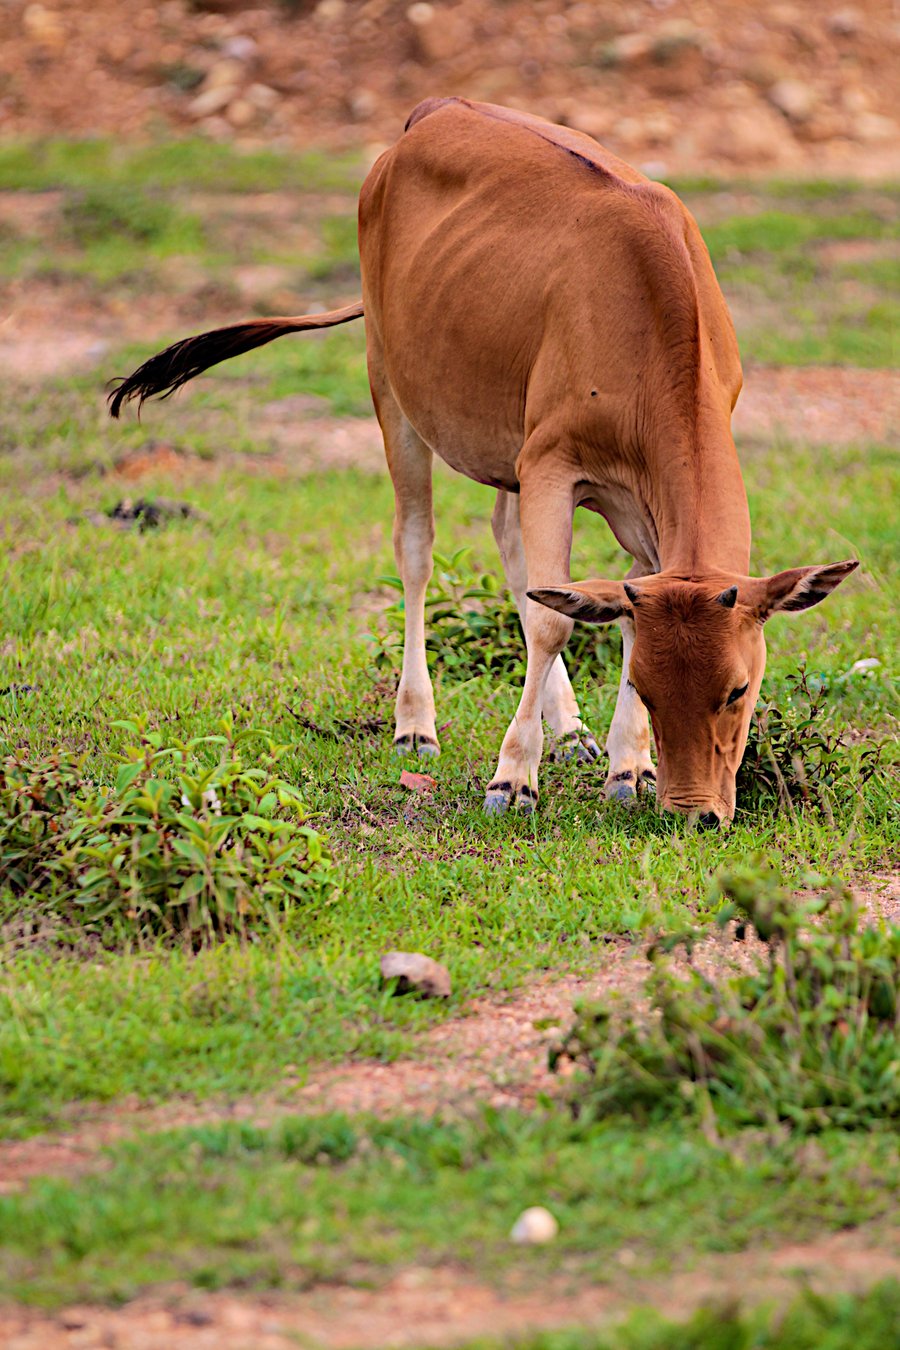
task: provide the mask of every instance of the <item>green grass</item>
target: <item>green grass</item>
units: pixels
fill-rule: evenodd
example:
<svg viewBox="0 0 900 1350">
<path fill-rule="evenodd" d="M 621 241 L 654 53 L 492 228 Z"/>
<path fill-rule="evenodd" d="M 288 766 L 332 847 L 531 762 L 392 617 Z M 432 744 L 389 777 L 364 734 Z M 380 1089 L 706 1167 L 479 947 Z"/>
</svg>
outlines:
<svg viewBox="0 0 900 1350">
<path fill-rule="evenodd" d="M 110 781 L 128 734 L 110 725 L 121 716 L 139 715 L 181 737 L 212 733 L 224 710 L 294 746 L 284 766 L 337 851 L 341 889 L 333 904 L 300 912 L 279 946 L 244 952 L 231 943 L 204 957 L 101 953 L 90 967 L 78 956 L 20 953 L 0 977 L 0 1055 L 5 1093 L 2 1130 L 19 1134 L 54 1120 L 72 1098 L 249 1091 L 276 1081 L 284 1065 L 356 1053 L 390 1057 L 409 1049 L 408 1029 L 446 1013 L 383 998 L 376 980 L 377 956 L 389 946 L 423 949 L 449 963 L 460 1000 L 489 983 L 511 988 L 534 968 L 596 961 L 595 943 L 607 932 L 631 932 L 708 915 L 708 878 L 716 868 L 761 848 L 793 878 L 812 867 L 845 875 L 896 856 L 896 810 L 888 790 L 835 802 L 835 828 L 817 814 L 744 813 L 722 837 L 693 832 L 681 821 L 609 808 L 602 801 L 602 771 L 545 765 L 540 812 L 534 819 L 485 820 L 480 798 L 519 691 L 486 678 L 437 684 L 443 750 L 434 797 L 411 806 L 389 748 L 392 688 L 373 676 L 365 634 L 375 620 L 358 609 L 394 595 L 377 578 L 392 571 L 390 485 L 385 477 L 335 473 L 283 480 L 233 469 L 192 484 L 187 495 L 210 519 L 140 535 L 68 520 L 122 496 L 122 488 L 95 474 L 7 494 L 0 519 L 5 551 L 0 577 L 6 599 L 0 686 L 30 684 L 35 692 L 0 697 L 0 745 L 44 753 L 60 745 L 89 754 L 91 770 Z M 746 465 L 757 529 L 756 562 L 769 568 L 858 552 L 864 571 L 808 616 L 772 621 L 766 696 L 787 697 L 786 679 L 802 660 L 832 681 L 834 716 L 861 730 L 896 725 L 897 558 L 883 504 L 895 490 L 896 463 L 888 450 L 793 451 L 788 481 L 782 451 L 754 452 Z M 472 544 L 477 565 L 497 568 L 489 526 L 492 494 L 447 472 L 437 477 L 439 540 Z M 602 524 L 585 516 L 576 532 L 575 575 L 622 574 L 625 560 Z M 584 676 L 578 689 L 589 722 L 602 734 L 613 711 L 617 674 L 598 684 Z M 304 731 L 298 715 L 328 728 L 335 718 L 383 719 L 384 731 L 346 740 Z M 6 457 L 7 483 L 25 481 L 36 449 Z M 884 666 L 867 677 L 845 675 L 859 656 L 879 656 Z M 215 1013 L 220 1001 L 254 1011 L 228 1021 Z M 806 484 L 815 481 L 817 508 L 810 512 Z"/>
<path fill-rule="evenodd" d="M 772 620 L 764 696 L 785 704 L 800 666 L 828 683 L 830 716 L 854 738 L 826 812 L 740 811 L 730 832 L 710 836 L 646 809 L 631 813 L 603 801 L 603 771 L 545 764 L 537 816 L 485 819 L 480 799 L 520 691 L 493 678 L 436 681 L 442 752 L 432 797 L 407 794 L 389 748 L 394 681 L 375 665 L 370 632 L 384 632 L 393 571 L 390 483 L 384 473 L 302 473 L 268 405 L 300 391 L 318 394 L 336 414 L 369 413 L 362 325 L 314 339 L 284 341 L 209 374 L 179 398 L 115 426 L 105 416 L 102 386 L 165 342 L 112 343 L 100 369 L 73 378 L 15 383 L 0 415 L 0 692 L 0 752 L 78 751 L 99 783 L 111 783 L 129 736 L 113 723 L 132 716 L 184 739 L 214 731 L 225 712 L 291 746 L 281 770 L 298 787 L 335 852 L 338 887 L 328 902 L 300 906 L 275 935 L 198 952 L 129 942 L 99 925 L 87 932 L 41 905 L 0 894 L 0 1135 L 16 1137 L 68 1121 L 86 1102 L 291 1093 L 315 1062 L 421 1053 L 416 1033 L 464 1010 L 484 990 L 513 991 L 534 971 L 598 969 L 610 934 L 642 935 L 713 919 L 712 874 L 761 850 L 793 885 L 812 870 L 849 877 L 897 864 L 896 777 L 856 790 L 853 766 L 869 741 L 897 732 L 898 562 L 891 503 L 900 486 L 893 447 L 742 446 L 754 523 L 756 572 L 859 555 L 863 567 L 820 609 Z M 119 1298 L 160 1279 L 293 1287 L 358 1266 L 376 1280 L 405 1262 L 458 1260 L 498 1281 L 517 1270 L 607 1278 L 615 1252 L 628 1245 L 648 1272 L 859 1223 L 882 1225 L 897 1196 L 896 1139 L 827 1135 L 820 1153 L 750 1135 L 719 1151 L 688 1127 L 588 1126 L 505 1115 L 473 1125 L 294 1123 L 268 1133 L 233 1127 L 168 1136 L 116 1151 L 110 1172 L 86 1182 L 36 1181 L 22 1197 L 0 1199 L 1 1290 L 51 1304 L 77 1297 Z M 200 141 L 135 148 L 102 142 L 0 147 L 0 188 L 49 196 L 38 228 L 0 220 L 7 278 L 95 309 L 108 331 L 147 294 L 170 305 L 172 338 L 282 303 L 288 287 L 308 309 L 356 286 L 352 215 L 359 160 L 237 152 Z M 744 356 L 884 364 L 889 348 L 886 190 L 827 184 L 732 198 L 721 185 L 698 185 L 695 204 L 735 309 Z M 439 551 L 470 547 L 472 569 L 497 571 L 489 491 L 440 469 L 436 482 Z M 447 1004 L 390 998 L 378 986 L 378 956 L 391 946 L 425 951 L 448 964 L 455 992 Z M 95 520 L 121 497 L 160 493 L 186 499 L 205 516 L 139 535 Z M 158 439 L 180 447 L 196 467 L 185 479 L 124 482 L 109 472 L 120 455 Z M 576 520 L 574 576 L 623 575 L 628 561 L 599 519 Z M 558 1247 L 512 1253 L 505 1235 L 522 1206 L 545 1202 L 564 1224 Z M 586 719 L 602 738 L 616 702 L 616 666 L 576 681 Z M 237 263 L 269 263 L 283 278 L 251 301 L 234 280 Z M 287 211 L 241 211 L 244 193 L 281 193 Z M 856 240 L 873 246 L 836 262 L 826 244 Z M 627 1347 L 681 1345 L 638 1327 Z M 373 1139 L 372 1152 L 338 1154 L 348 1134 Z M 882 662 L 866 675 L 849 673 L 861 656 Z M 269 452 L 278 451 L 279 476 L 265 472 Z"/>
<path fill-rule="evenodd" d="M 894 1138 L 825 1135 L 814 1148 L 755 1137 L 731 1152 L 678 1129 L 575 1125 L 555 1117 L 491 1113 L 476 1123 L 351 1121 L 339 1116 L 288 1119 L 269 1130 L 234 1123 L 178 1131 L 113 1148 L 110 1168 L 78 1182 L 38 1180 L 25 1195 L 0 1198 L 0 1295 L 52 1305 L 91 1297 L 119 1301 L 147 1285 L 177 1278 L 205 1288 L 233 1285 L 289 1290 L 355 1275 L 360 1283 L 381 1282 L 398 1266 L 444 1264 L 502 1283 L 513 1273 L 530 1284 L 562 1272 L 571 1280 L 606 1283 L 622 1278 L 617 1253 L 629 1248 L 633 1276 L 688 1269 L 707 1255 L 773 1248 L 788 1235 L 795 1241 L 866 1224 L 874 1245 L 897 1205 L 900 1174 Z M 509 1232 L 523 1206 L 539 1202 L 552 1209 L 561 1229 L 551 1247 L 523 1249 L 509 1243 Z"/>
<path fill-rule="evenodd" d="M 199 138 L 140 146 L 101 137 L 79 142 L 48 140 L 32 142 L 8 142 L 0 146 L 0 189 L 38 192 L 56 189 L 81 189 L 102 183 L 111 189 L 144 189 L 149 185 L 164 190 L 189 188 L 218 193 L 263 192 L 283 189 L 302 190 L 306 184 L 318 191 L 353 191 L 362 177 L 359 155 L 314 150 L 286 153 L 270 150 L 245 151 Z"/>
<path fill-rule="evenodd" d="M 863 200 L 852 210 L 854 193 L 844 200 L 836 195 L 830 201 L 823 196 L 816 199 L 821 210 L 762 209 L 706 222 L 700 209 L 700 224 L 725 295 L 735 312 L 743 358 L 770 364 L 846 364 L 872 367 L 891 366 L 896 361 L 896 337 L 900 308 L 888 286 L 898 278 L 895 259 L 879 255 L 878 244 L 887 249 L 898 234 L 893 201 L 877 199 L 873 205 Z M 841 241 L 873 244 L 870 257 L 851 263 L 828 261 L 824 246 Z"/>
</svg>

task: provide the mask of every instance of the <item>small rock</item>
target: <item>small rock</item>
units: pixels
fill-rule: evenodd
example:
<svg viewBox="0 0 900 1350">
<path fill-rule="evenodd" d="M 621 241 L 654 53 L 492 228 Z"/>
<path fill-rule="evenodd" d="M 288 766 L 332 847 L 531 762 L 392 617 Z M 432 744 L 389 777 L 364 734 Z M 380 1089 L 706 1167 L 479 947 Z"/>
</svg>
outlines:
<svg viewBox="0 0 900 1350">
<path fill-rule="evenodd" d="M 377 109 L 377 99 L 374 93 L 370 90 L 363 88 L 353 93 L 349 100 L 349 108 L 354 120 L 360 121 L 369 120 Z"/>
<path fill-rule="evenodd" d="M 343 16 L 346 7 L 345 0 L 320 0 L 315 9 L 314 14 L 317 19 L 326 23 L 334 22 Z"/>
<path fill-rule="evenodd" d="M 862 25 L 862 16 L 859 10 L 852 8 L 847 8 L 836 11 L 830 15 L 826 22 L 827 29 L 836 36 L 845 37 L 852 36 L 859 32 Z"/>
<path fill-rule="evenodd" d="M 118 65 L 130 57 L 134 49 L 134 43 L 128 35 L 123 33 L 113 33 L 107 38 L 105 46 L 105 53 L 108 59 Z"/>
<path fill-rule="evenodd" d="M 262 83 L 254 83 L 246 90 L 246 98 L 258 108 L 262 110 L 269 110 L 278 102 L 279 96 L 276 90 Z"/>
<path fill-rule="evenodd" d="M 258 108 L 252 101 L 240 97 L 229 104 L 226 113 L 229 122 L 237 129 L 241 129 L 251 125 L 258 115 Z"/>
<path fill-rule="evenodd" d="M 653 38 L 648 34 L 636 31 L 620 35 L 612 40 L 604 49 L 602 53 L 603 64 L 614 66 L 635 64 L 648 56 L 653 45 Z"/>
<path fill-rule="evenodd" d="M 40 45 L 50 49 L 58 49 L 64 46 L 66 41 L 65 28 L 59 14 L 36 3 L 27 6 L 22 17 L 23 26 L 28 36 Z"/>
<path fill-rule="evenodd" d="M 258 50 L 258 46 L 254 38 L 244 35 L 236 35 L 227 39 L 222 45 L 223 56 L 242 63 L 247 63 L 253 60 Z"/>
<path fill-rule="evenodd" d="M 407 9 L 407 18 L 414 28 L 423 56 L 430 61 L 441 61 L 449 59 L 467 47 L 471 40 L 470 26 L 459 12 L 436 7 L 422 0 Z"/>
<path fill-rule="evenodd" d="M 803 122 L 812 114 L 816 101 L 816 95 L 811 87 L 798 80 L 789 78 L 777 81 L 768 91 L 768 98 L 771 104 L 793 122 Z"/>
<path fill-rule="evenodd" d="M 863 658 L 858 660 L 852 665 L 847 673 L 849 675 L 866 672 L 881 667 L 881 661 L 877 658 Z"/>
<path fill-rule="evenodd" d="M 411 5 L 407 11 L 407 17 L 412 24 L 417 27 L 422 27 L 428 24 L 433 20 L 435 13 L 434 6 L 424 0 L 419 0 L 419 2 Z"/>
<path fill-rule="evenodd" d="M 558 1222 L 548 1210 L 540 1205 L 526 1209 L 519 1217 L 510 1232 L 511 1241 L 520 1244 L 534 1245 L 548 1243 L 555 1239 L 559 1230 Z"/>
<path fill-rule="evenodd" d="M 238 92 L 236 84 L 229 86 L 216 86 L 205 89 L 190 102 L 188 109 L 189 114 L 197 119 L 203 119 L 219 112 L 233 102 Z"/>
<path fill-rule="evenodd" d="M 225 58 L 215 63 L 208 72 L 204 81 L 204 90 L 220 87 L 235 87 L 244 77 L 244 67 L 242 62 L 234 58 Z"/>
<path fill-rule="evenodd" d="M 437 780 L 430 775 L 403 770 L 400 776 L 400 784 L 409 790 L 421 793 L 429 793 L 436 785 Z"/>
<path fill-rule="evenodd" d="M 403 994 L 415 990 L 426 997 L 450 997 L 451 985 L 449 973 L 443 965 L 422 954 L 394 951 L 381 956 L 380 964 L 381 976 L 384 981 L 397 980 L 395 994 Z"/>
<path fill-rule="evenodd" d="M 849 132 L 859 141 L 872 144 L 893 142 L 896 138 L 898 133 L 897 124 L 892 118 L 875 113 L 862 112 L 854 119 Z"/>
<path fill-rule="evenodd" d="M 735 163 L 768 163 L 779 159 L 790 146 L 792 137 L 783 120 L 763 104 L 754 108 L 735 111 L 730 117 L 715 119 L 710 128 L 710 138 L 705 150 Z"/>
</svg>

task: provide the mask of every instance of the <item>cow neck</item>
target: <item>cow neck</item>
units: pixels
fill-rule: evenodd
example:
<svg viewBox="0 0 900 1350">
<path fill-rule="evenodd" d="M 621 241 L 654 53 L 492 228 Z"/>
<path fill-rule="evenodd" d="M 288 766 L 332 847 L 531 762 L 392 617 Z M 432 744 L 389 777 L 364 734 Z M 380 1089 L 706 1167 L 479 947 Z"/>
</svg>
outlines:
<svg viewBox="0 0 900 1350">
<path fill-rule="evenodd" d="M 640 493 L 654 522 L 660 571 L 686 579 L 697 579 L 722 573 L 747 576 L 749 569 L 751 532 L 747 497 L 731 432 L 726 429 L 717 435 L 699 434 L 692 444 L 686 441 L 681 447 L 671 444 L 660 453 L 645 452 Z"/>
</svg>

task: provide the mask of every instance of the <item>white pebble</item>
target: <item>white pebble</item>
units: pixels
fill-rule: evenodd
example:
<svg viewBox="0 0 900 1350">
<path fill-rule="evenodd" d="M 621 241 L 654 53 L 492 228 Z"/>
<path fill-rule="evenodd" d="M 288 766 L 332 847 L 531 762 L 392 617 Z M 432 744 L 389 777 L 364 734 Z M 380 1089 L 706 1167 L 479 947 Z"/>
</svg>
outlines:
<svg viewBox="0 0 900 1350">
<path fill-rule="evenodd" d="M 554 1216 L 545 1207 L 537 1206 L 526 1209 L 517 1220 L 511 1231 L 510 1237 L 513 1242 L 521 1244 L 540 1244 L 552 1241 L 558 1235 L 559 1225 Z"/>
</svg>

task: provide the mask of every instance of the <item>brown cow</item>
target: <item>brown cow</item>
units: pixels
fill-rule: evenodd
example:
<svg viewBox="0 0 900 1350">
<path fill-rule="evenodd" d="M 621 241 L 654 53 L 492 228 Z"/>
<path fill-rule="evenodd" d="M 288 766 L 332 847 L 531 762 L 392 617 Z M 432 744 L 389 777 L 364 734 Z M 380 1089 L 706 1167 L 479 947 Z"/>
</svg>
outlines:
<svg viewBox="0 0 900 1350">
<path fill-rule="evenodd" d="M 806 609 L 824 599 L 858 563 L 797 567 L 762 580 L 749 577 L 750 525 L 746 496 L 730 429 L 730 416 L 742 385 L 734 329 L 696 223 L 677 197 L 580 134 L 510 110 L 460 99 L 434 99 L 417 106 L 401 139 L 378 159 L 361 190 L 358 221 L 364 300 L 328 314 L 249 322 L 182 341 L 142 365 L 110 397 L 114 417 L 125 400 L 170 391 L 218 361 L 288 333 L 340 324 L 365 314 L 370 383 L 396 494 L 394 543 L 405 592 L 405 648 L 396 708 L 396 746 L 422 755 L 438 753 L 432 690 L 425 658 L 424 599 L 433 564 L 432 456 L 498 491 L 492 526 L 525 629 L 528 663 L 523 693 L 486 794 L 487 810 L 534 806 L 543 741 L 542 720 L 581 758 L 598 758 L 599 748 L 584 726 L 560 655 L 575 620 L 621 625 L 624 667 L 609 738 L 608 796 L 625 799 L 654 784 L 647 713 L 657 742 L 659 803 L 714 826 L 735 812 L 735 781 L 765 665 L 764 621 L 774 612 Z M 627 579 L 569 583 L 573 513 L 578 505 L 601 513 L 634 562 Z"/>
</svg>

